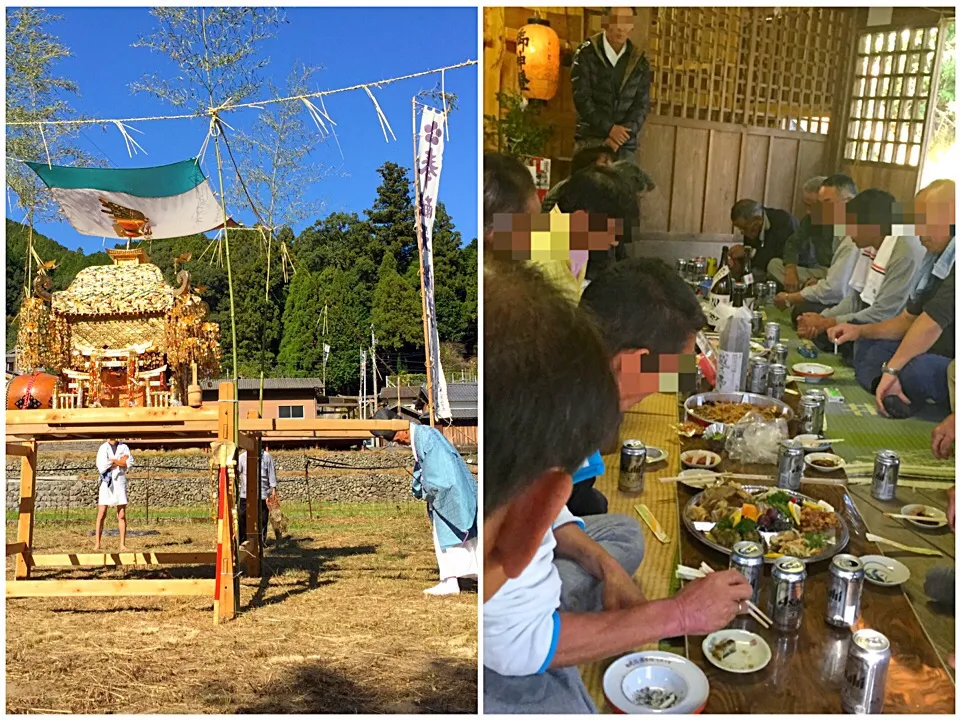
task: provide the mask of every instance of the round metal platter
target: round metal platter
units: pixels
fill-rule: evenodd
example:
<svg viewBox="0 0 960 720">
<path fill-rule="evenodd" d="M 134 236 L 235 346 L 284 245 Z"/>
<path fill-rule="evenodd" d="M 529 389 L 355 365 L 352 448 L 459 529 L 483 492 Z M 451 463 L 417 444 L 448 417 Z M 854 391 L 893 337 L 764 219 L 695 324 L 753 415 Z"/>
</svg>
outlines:
<svg viewBox="0 0 960 720">
<path fill-rule="evenodd" d="M 772 406 L 779 409 L 779 416 L 788 421 L 792 419 L 794 414 L 791 408 L 785 403 L 768 396 L 744 392 L 730 393 L 707 392 L 694 395 L 688 398 L 683 405 L 687 418 L 699 424 L 709 425 L 719 421 L 701 417 L 698 413 L 699 408 L 710 403 L 719 403 L 750 404 L 763 407 Z"/>
<path fill-rule="evenodd" d="M 827 560 L 843 550 L 849 542 L 849 529 L 843 517 L 835 511 L 840 524 L 837 534 L 837 542 L 819 554 L 806 558 L 797 558 L 805 564 Z M 691 507 L 699 502 L 705 490 L 695 495 L 685 506 L 682 515 L 683 522 L 688 531 L 702 543 L 727 555 L 731 555 L 731 550 L 708 538 L 694 527 L 693 521 L 689 519 L 688 514 Z M 773 490 L 779 490 L 793 497 L 813 503 L 819 502 L 816 499 L 801 493 L 769 486 L 753 485 L 743 485 L 742 488 L 747 492 L 753 494 L 760 491 Z M 775 559 L 765 557 L 764 562 L 771 565 Z"/>
</svg>

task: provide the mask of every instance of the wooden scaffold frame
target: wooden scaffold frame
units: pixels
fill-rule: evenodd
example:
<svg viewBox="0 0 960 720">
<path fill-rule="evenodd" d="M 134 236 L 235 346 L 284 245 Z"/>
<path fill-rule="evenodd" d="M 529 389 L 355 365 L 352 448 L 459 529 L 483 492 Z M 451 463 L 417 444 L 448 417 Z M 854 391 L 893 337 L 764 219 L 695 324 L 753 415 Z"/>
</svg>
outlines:
<svg viewBox="0 0 960 720">
<path fill-rule="evenodd" d="M 261 576 L 260 517 L 256 511 L 246 513 L 246 527 L 240 530 L 247 541 L 242 559 L 239 555 L 234 477 L 238 450 L 248 452 L 247 475 L 238 481 L 246 483 L 247 498 L 259 498 L 259 450 L 262 438 L 294 434 L 316 438 L 335 437 L 370 437 L 373 430 L 405 430 L 407 422 L 394 420 L 348 420 L 326 419 L 298 420 L 260 419 L 255 412 L 236 424 L 237 391 L 233 382 L 219 384 L 217 407 L 121 408 L 91 408 L 64 410 L 7 410 L 6 423 L 6 455 L 21 457 L 20 498 L 16 542 L 6 544 L 6 555 L 15 557 L 14 578 L 6 583 L 6 598 L 125 596 L 205 596 L 214 600 L 214 621 L 218 624 L 235 618 L 239 610 L 239 586 L 238 563 L 242 560 L 246 577 Z M 100 440 L 109 435 L 135 440 L 208 440 L 211 444 L 211 466 L 217 473 L 217 545 L 214 551 L 139 553 L 33 553 L 38 457 L 38 442 L 89 440 Z M 162 566 L 167 565 L 212 565 L 214 577 L 190 579 L 89 579 L 79 580 L 31 579 L 31 570 L 36 567 Z"/>
</svg>

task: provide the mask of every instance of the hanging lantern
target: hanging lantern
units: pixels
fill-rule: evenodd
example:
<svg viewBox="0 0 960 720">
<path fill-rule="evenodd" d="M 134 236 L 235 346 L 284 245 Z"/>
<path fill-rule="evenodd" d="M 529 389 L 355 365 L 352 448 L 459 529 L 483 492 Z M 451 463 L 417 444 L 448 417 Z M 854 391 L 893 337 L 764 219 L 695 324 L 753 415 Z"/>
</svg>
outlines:
<svg viewBox="0 0 960 720">
<path fill-rule="evenodd" d="M 518 30 L 516 43 L 517 49 L 518 81 L 522 95 L 530 100 L 545 101 L 552 99 L 558 90 L 560 63 L 560 45 L 558 36 L 546 19 L 530 18 L 527 24 Z"/>
</svg>

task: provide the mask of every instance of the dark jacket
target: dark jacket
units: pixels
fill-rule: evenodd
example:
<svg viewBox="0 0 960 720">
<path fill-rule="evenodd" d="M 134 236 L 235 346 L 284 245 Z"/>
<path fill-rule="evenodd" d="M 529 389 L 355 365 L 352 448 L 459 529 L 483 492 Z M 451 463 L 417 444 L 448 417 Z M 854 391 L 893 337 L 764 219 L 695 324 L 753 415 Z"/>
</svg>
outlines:
<svg viewBox="0 0 960 720">
<path fill-rule="evenodd" d="M 832 262 L 833 254 L 834 237 L 832 225 L 818 225 L 814 223 L 809 213 L 801 219 L 798 229 L 786 241 L 783 257 L 784 265 L 796 265 L 800 267 L 817 267 L 828 268 Z"/>
<path fill-rule="evenodd" d="M 575 135 L 577 140 L 602 140 L 607 138 L 613 125 L 622 125 L 630 129 L 630 137 L 622 147 L 628 150 L 636 149 L 638 135 L 650 108 L 650 87 L 653 73 L 644 54 L 629 41 L 617 67 L 612 66 L 604 51 L 601 32 L 587 40 L 575 51 L 571 72 L 573 96 L 578 118 Z M 616 82 L 617 70 L 622 70 L 622 81 Z M 619 64 L 625 64 L 625 68 L 620 68 Z"/>
<path fill-rule="evenodd" d="M 770 260 L 783 257 L 786 241 L 798 229 L 798 222 L 794 216 L 785 210 L 764 207 L 763 209 L 770 226 L 764 233 L 762 247 L 759 238 L 752 240 L 745 240 L 745 245 L 755 250 L 751 265 L 753 269 L 766 273 Z"/>
</svg>

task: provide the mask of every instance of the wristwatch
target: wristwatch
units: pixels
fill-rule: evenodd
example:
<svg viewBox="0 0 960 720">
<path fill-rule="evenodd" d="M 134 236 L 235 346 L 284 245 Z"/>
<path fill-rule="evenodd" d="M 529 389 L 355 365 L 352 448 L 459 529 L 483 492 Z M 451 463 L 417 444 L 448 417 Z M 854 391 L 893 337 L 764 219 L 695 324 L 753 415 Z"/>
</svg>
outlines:
<svg viewBox="0 0 960 720">
<path fill-rule="evenodd" d="M 882 373 L 885 374 L 890 375 L 894 377 L 899 377 L 900 370 L 889 366 L 886 362 L 882 366 Z"/>
</svg>

